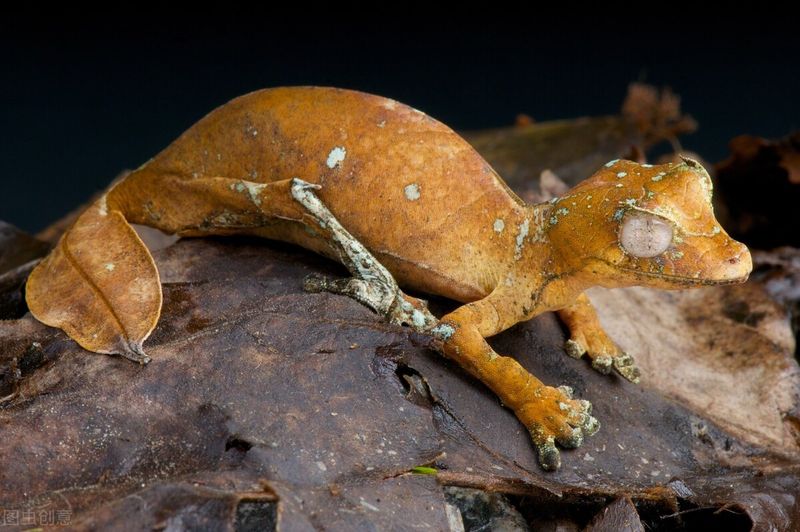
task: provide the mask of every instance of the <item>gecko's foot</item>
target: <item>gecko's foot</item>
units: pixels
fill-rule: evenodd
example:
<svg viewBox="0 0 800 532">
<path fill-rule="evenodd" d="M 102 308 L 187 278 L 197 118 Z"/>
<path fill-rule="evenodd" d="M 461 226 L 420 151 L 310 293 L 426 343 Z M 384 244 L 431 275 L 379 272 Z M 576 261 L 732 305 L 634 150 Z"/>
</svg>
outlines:
<svg viewBox="0 0 800 532">
<path fill-rule="evenodd" d="M 390 322 L 399 325 L 406 325 L 414 329 L 419 332 L 425 332 L 429 331 L 438 324 L 439 320 L 428 311 L 427 301 L 412 297 L 398 290 L 395 302 L 387 316 Z"/>
<path fill-rule="evenodd" d="M 574 358 L 580 358 L 586 355 L 591 361 L 592 367 L 600 373 L 610 374 L 613 370 L 632 383 L 639 383 L 640 372 L 632 356 L 623 351 L 606 335 L 593 334 L 589 339 L 582 334 L 578 334 L 566 341 L 565 350 L 568 355 Z"/>
<path fill-rule="evenodd" d="M 428 309 L 426 301 L 409 296 L 395 287 L 394 303 L 385 306 L 387 288 L 373 280 L 365 280 L 353 278 L 331 278 L 317 274 L 310 274 L 303 279 L 303 289 L 309 293 L 329 292 L 350 297 L 371 308 L 378 313 L 384 315 L 390 323 L 409 326 L 419 332 L 427 332 L 438 324 L 438 320 Z"/>
<path fill-rule="evenodd" d="M 593 435 L 599 428 L 599 422 L 591 415 L 592 407 L 589 401 L 572 399 L 572 388 L 565 386 L 556 388 L 544 386 L 535 392 L 535 398 L 516 410 L 517 415 L 527 426 L 538 452 L 539 462 L 543 469 L 550 471 L 559 469 L 561 461 L 557 444 L 565 448 L 577 448 L 583 443 L 584 437 Z"/>
</svg>

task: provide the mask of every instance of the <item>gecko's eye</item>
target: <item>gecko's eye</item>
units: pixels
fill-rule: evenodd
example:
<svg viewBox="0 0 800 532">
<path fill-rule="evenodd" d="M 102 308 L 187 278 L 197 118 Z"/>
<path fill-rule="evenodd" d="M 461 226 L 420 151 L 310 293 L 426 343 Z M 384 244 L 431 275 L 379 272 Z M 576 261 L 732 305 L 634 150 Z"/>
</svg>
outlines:
<svg viewBox="0 0 800 532">
<path fill-rule="evenodd" d="M 672 242 L 673 234 L 673 227 L 669 222 L 657 216 L 639 212 L 631 212 L 625 216 L 619 235 L 620 244 L 627 253 L 636 257 L 647 258 L 654 257 L 666 251 Z"/>
</svg>

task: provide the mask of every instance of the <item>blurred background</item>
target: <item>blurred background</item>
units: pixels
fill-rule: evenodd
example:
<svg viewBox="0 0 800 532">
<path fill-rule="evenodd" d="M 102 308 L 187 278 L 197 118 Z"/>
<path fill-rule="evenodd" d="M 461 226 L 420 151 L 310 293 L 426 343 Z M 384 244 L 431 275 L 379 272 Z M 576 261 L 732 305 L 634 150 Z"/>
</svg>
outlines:
<svg viewBox="0 0 800 532">
<path fill-rule="evenodd" d="M 781 137 L 800 126 L 800 38 L 791 16 L 752 13 L 701 20 L 679 10 L 654 17 L 630 12 L 593 16 L 583 15 L 494 18 L 480 11 L 436 19 L 405 5 L 365 23 L 360 13 L 333 15 L 334 5 L 324 11 L 307 8 L 305 13 L 157 14 L 129 13 L 101 20 L 86 16 L 4 16 L 0 23 L 1 56 L 0 87 L 0 219 L 34 233 L 104 188 L 121 170 L 138 167 L 212 109 L 237 96 L 260 88 L 285 85 L 325 85 L 351 88 L 392 97 L 428 113 L 459 131 L 511 125 L 520 112 L 539 120 L 618 114 L 629 83 L 636 81 L 672 88 L 682 99 L 682 108 L 699 122 L 699 131 L 682 139 L 683 145 L 713 163 L 728 156 L 728 140 L 743 133 L 769 138 Z"/>
</svg>

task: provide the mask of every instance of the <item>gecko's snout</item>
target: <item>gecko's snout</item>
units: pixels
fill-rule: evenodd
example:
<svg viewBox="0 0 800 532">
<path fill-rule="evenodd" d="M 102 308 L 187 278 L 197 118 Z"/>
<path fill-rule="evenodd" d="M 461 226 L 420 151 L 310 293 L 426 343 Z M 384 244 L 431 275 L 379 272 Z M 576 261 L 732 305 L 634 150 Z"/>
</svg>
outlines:
<svg viewBox="0 0 800 532">
<path fill-rule="evenodd" d="M 725 284 L 737 283 L 746 281 L 752 270 L 752 258 L 750 252 L 747 247 L 743 244 L 734 240 L 730 239 L 725 247 L 727 251 L 719 254 L 721 260 L 715 261 L 710 271 L 707 273 L 706 278 L 714 283 Z"/>
</svg>

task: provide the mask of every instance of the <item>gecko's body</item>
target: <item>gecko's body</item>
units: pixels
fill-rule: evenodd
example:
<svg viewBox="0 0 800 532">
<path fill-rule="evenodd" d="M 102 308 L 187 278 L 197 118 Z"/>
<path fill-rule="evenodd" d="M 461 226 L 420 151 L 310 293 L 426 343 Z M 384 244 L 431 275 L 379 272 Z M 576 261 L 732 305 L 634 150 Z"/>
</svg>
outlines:
<svg viewBox="0 0 800 532">
<path fill-rule="evenodd" d="M 130 205 L 126 212 L 140 211 L 140 218 L 128 221 L 161 227 L 172 233 L 204 234 L 200 219 L 185 220 L 183 207 L 188 203 L 180 186 L 172 186 L 163 176 L 225 177 L 243 180 L 241 195 L 248 197 L 253 187 L 247 183 L 273 183 L 297 177 L 322 187 L 316 194 L 348 231 L 371 251 L 401 284 L 464 302 L 483 298 L 495 288 L 512 262 L 521 225 L 527 216 L 529 228 L 535 228 L 528 206 L 511 191 L 489 165 L 476 156 L 469 144 L 447 127 L 424 114 L 392 100 L 348 91 L 309 88 L 262 91 L 236 99 L 225 106 L 226 113 L 212 113 L 114 190 L 115 198 Z M 287 241 L 333 256 L 326 238 L 312 234 L 304 224 L 273 221 L 267 226 L 248 227 L 244 232 Z M 235 211 L 221 209 L 208 220 L 208 232 L 218 233 L 222 224 L 236 225 Z M 148 192 L 156 190 L 162 198 L 142 197 L 139 182 L 153 180 Z"/>
<path fill-rule="evenodd" d="M 559 456 L 554 443 L 575 447 L 598 427 L 586 401 L 573 400 L 568 389 L 546 387 L 511 358 L 496 354 L 484 339 L 546 310 L 557 310 L 571 332 L 567 350 L 574 356 L 589 355 L 595 367 L 606 372 L 612 368 L 634 382 L 639 377 L 631 359 L 606 336 L 583 290 L 596 284 L 611 287 L 639 284 L 667 288 L 743 281 L 751 270 L 749 252 L 723 232 L 712 215 L 710 177 L 696 162 L 654 166 L 616 160 L 559 199 L 540 205 L 526 205 L 467 143 L 443 124 L 392 100 L 350 91 L 316 88 L 262 90 L 237 99 L 206 116 L 161 153 L 116 185 L 80 218 L 55 251 L 32 275 L 27 289 L 30 308 L 43 322 L 63 328 L 90 350 L 141 356 L 141 344 L 157 321 L 161 299 L 157 273 L 146 250 L 125 221 L 150 225 L 178 235 L 250 234 L 292 242 L 346 262 L 356 277 L 376 258 L 401 285 L 467 303 L 436 323 L 432 318 L 418 321 L 417 328 L 430 331 L 442 341 L 442 351 L 490 387 L 530 430 L 545 468 L 558 468 Z M 70 287 L 69 278 L 90 280 L 80 307 L 88 326 L 57 304 L 58 296 Z M 114 236 L 108 248 L 82 254 L 81 241 Z M 340 292 L 364 291 L 372 275 L 368 272 Z M 419 301 L 403 296 L 403 307 L 419 307 Z M 351 251 L 362 244 L 370 254 Z M 312 186 L 323 207 L 308 193 Z"/>
</svg>

